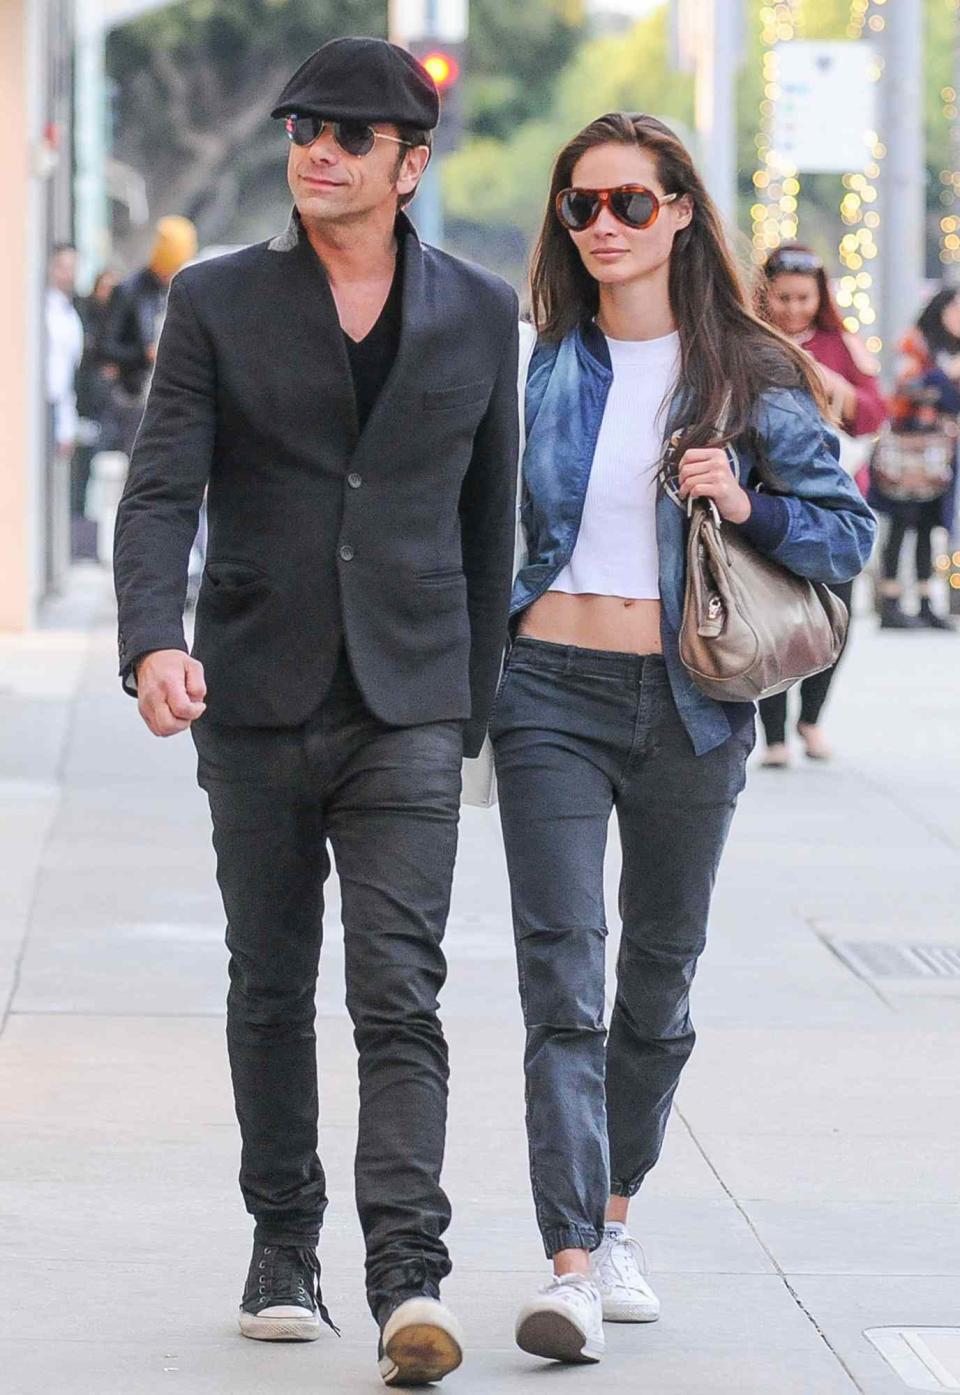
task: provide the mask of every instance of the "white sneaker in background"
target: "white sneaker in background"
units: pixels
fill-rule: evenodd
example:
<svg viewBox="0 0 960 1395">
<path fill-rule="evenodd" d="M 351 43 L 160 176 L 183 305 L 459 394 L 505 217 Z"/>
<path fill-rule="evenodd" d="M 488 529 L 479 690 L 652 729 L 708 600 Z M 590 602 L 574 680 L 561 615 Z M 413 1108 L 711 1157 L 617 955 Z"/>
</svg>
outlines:
<svg viewBox="0 0 960 1395">
<path fill-rule="evenodd" d="M 584 1274 L 568 1274 L 554 1277 L 541 1290 L 539 1295 L 522 1308 L 517 1320 L 516 1340 L 521 1349 L 533 1355 L 564 1362 L 579 1363 L 598 1362 L 605 1351 L 600 1293 L 593 1279 Z"/>
<path fill-rule="evenodd" d="M 616 1223 L 606 1226 L 600 1246 L 591 1256 L 593 1277 L 601 1296 L 603 1320 L 614 1322 L 655 1322 L 660 1314 L 660 1302 L 645 1279 L 646 1266 L 642 1247 L 627 1231 L 625 1226 Z"/>
</svg>

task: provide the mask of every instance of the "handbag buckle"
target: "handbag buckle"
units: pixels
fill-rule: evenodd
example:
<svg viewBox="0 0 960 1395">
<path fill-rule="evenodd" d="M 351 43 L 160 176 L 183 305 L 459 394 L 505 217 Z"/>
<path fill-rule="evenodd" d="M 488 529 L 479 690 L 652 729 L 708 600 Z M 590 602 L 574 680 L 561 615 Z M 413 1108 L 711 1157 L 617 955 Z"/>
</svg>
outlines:
<svg viewBox="0 0 960 1395">
<path fill-rule="evenodd" d="M 715 525 L 718 531 L 722 528 L 723 520 L 715 501 L 711 498 L 707 498 L 688 496 L 686 503 L 686 510 L 688 519 L 692 519 L 694 507 L 695 503 L 699 502 L 705 507 L 709 507 L 712 514 Z"/>
</svg>

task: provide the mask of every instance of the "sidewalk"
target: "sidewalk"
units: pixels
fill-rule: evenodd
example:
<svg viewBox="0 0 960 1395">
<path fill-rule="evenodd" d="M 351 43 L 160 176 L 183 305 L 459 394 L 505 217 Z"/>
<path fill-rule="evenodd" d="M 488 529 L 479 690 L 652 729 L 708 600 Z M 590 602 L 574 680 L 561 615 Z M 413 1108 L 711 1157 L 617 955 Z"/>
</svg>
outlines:
<svg viewBox="0 0 960 1395">
<path fill-rule="evenodd" d="M 504 871 L 495 812 L 467 811 L 448 939 L 450 981 L 443 1000 L 453 1071 L 446 1186 L 452 1197 L 454 1273 L 444 1292 L 468 1327 L 468 1361 L 442 1388 L 461 1395 L 522 1395 L 551 1386 L 660 1395 L 899 1395 L 908 1388 L 862 1335 L 863 1328 L 960 1325 L 960 954 L 955 977 L 869 976 L 840 957 L 851 941 L 899 945 L 960 945 L 960 636 L 878 633 L 864 617 L 838 686 L 829 728 L 841 757 L 831 767 L 753 773 L 728 849 L 693 1007 L 701 1037 L 682 1085 L 664 1156 L 634 1212 L 665 1314 L 655 1327 L 609 1327 L 607 1360 L 600 1368 L 545 1368 L 512 1345 L 513 1311 L 546 1274 L 529 1198 L 523 1128 L 522 1041 Z M 94 570 L 81 576 L 79 612 L 97 615 L 92 630 L 54 630 L 0 643 L 0 1036 L 0 1247 L 8 1319 L 0 1336 L 0 1389 L 7 1395 L 267 1395 L 377 1391 L 376 1334 L 362 1298 L 362 1245 L 351 1199 L 356 1067 L 345 1008 L 336 887 L 331 885 L 319 1002 L 323 1153 L 332 1193 L 321 1251 L 325 1298 L 343 1332 L 304 1346 L 265 1346 L 240 1339 L 233 1317 L 249 1254 L 249 1227 L 235 1188 L 238 1148 L 222 1039 L 225 955 L 205 804 L 194 783 L 190 741 L 152 739 L 116 682 L 110 591 Z M 616 869 L 611 851 L 609 907 L 614 917 Z"/>
</svg>

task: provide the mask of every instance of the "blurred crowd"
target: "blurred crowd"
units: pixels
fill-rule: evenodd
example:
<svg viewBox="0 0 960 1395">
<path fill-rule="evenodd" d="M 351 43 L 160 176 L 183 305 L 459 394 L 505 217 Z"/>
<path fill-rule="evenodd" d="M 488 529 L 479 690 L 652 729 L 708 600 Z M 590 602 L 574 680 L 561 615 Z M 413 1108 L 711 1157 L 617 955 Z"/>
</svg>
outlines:
<svg viewBox="0 0 960 1395">
<path fill-rule="evenodd" d="M 144 407 L 169 288 L 173 276 L 197 255 L 197 236 L 193 224 L 185 217 L 174 215 L 159 219 L 148 263 L 121 281 L 109 268 L 98 273 L 89 296 L 76 296 L 76 249 L 68 243 L 55 246 L 50 259 L 46 308 L 48 447 L 51 463 L 69 472 L 69 506 L 71 525 L 71 552 L 74 558 L 98 556 L 91 482 L 97 457 L 121 455 L 129 458 Z"/>
<path fill-rule="evenodd" d="M 822 260 L 811 248 L 792 242 L 773 251 L 763 266 L 757 293 L 757 311 L 814 357 L 822 383 L 828 415 L 840 439 L 841 462 L 854 477 L 882 522 L 881 541 L 873 566 L 876 607 L 881 630 L 950 630 L 951 619 L 936 608 L 933 588 L 936 531 L 945 530 L 944 558 L 957 542 L 957 442 L 960 413 L 960 288 L 940 287 L 899 344 L 892 395 L 884 396 L 880 382 L 881 366 L 858 337 L 845 329 Z M 836 666 L 799 684 L 796 730 L 808 759 L 829 760 L 831 752 L 821 721 Z M 793 697 L 788 692 L 762 701 L 759 708 L 765 737 L 764 766 L 782 769 L 791 765 L 788 712 Z M 853 583 L 832 588 L 851 609 Z M 912 556 L 905 556 L 907 538 L 912 538 Z"/>
<path fill-rule="evenodd" d="M 960 572 L 949 559 L 960 541 L 957 523 L 957 445 L 960 432 L 960 288 L 940 287 L 899 344 L 893 392 L 882 392 L 880 363 L 844 325 L 822 260 L 811 248 L 792 242 L 773 250 L 762 269 L 757 288 L 757 312 L 806 350 L 816 362 L 823 387 L 824 409 L 840 438 L 841 458 L 884 524 L 872 575 L 875 606 L 882 630 L 949 630 L 953 626 L 932 585 L 938 570 Z M 75 295 L 76 251 L 67 244 L 55 246 L 50 261 L 47 305 L 49 454 L 69 475 L 72 556 L 104 557 L 104 539 L 97 536 L 96 461 L 114 462 L 112 478 L 121 481 L 144 407 L 170 283 L 175 273 L 197 256 L 197 237 L 192 223 L 182 215 L 160 218 L 147 264 L 121 281 L 108 268 L 100 272 L 88 297 Z M 792 729 L 787 714 L 796 699 L 786 693 L 760 703 L 767 767 L 782 769 L 791 765 L 790 734 L 795 730 L 807 759 L 825 761 L 832 755 L 821 719 L 837 667 L 799 684 L 797 720 Z M 834 588 L 850 609 L 853 582 Z"/>
</svg>

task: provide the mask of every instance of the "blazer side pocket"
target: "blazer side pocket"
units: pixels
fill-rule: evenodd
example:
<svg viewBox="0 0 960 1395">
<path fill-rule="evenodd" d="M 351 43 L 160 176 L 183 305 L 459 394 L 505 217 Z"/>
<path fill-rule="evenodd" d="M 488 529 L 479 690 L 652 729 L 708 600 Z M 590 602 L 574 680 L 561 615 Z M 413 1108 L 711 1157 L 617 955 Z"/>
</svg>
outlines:
<svg viewBox="0 0 960 1395">
<path fill-rule="evenodd" d="M 460 407 L 486 400 L 491 391 L 491 385 L 483 379 L 471 382 L 440 389 L 425 390 L 423 394 L 423 407 L 426 411 Z"/>
</svg>

